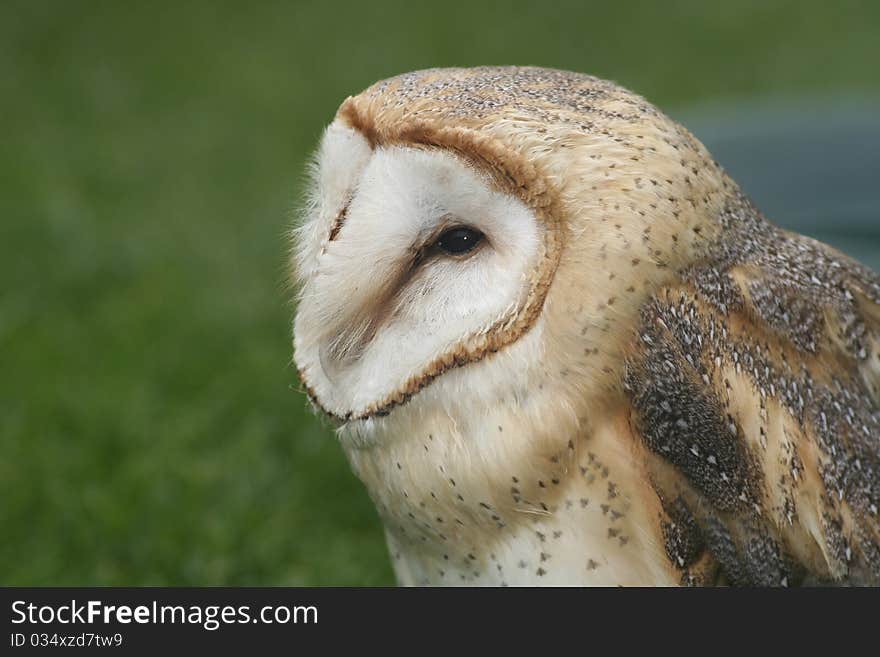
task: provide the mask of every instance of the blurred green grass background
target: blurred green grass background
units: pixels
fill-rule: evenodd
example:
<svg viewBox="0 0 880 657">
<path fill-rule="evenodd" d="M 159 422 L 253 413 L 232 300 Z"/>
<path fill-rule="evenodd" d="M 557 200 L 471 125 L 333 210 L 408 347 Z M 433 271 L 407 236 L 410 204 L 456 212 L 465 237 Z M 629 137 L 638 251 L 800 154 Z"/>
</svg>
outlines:
<svg viewBox="0 0 880 657">
<path fill-rule="evenodd" d="M 0 451 L 0 585 L 370 585 L 394 583 L 375 512 L 330 432 L 309 414 L 289 363 L 291 303 L 285 288 L 285 232 L 298 194 L 303 163 L 341 100 L 378 79 L 403 71 L 433 66 L 519 63 L 586 71 L 621 82 L 667 109 L 729 98 L 880 91 L 880 2 L 704 2 L 391 2 L 376 0 L 368 3 L 290 2 L 2 2 L 0 13 Z"/>
</svg>

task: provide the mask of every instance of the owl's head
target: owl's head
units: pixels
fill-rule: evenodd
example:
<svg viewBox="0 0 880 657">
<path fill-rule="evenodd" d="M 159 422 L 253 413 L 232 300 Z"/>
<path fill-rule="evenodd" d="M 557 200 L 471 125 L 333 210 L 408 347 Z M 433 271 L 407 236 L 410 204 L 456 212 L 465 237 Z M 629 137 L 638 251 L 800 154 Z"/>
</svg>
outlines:
<svg viewBox="0 0 880 657">
<path fill-rule="evenodd" d="M 386 80 L 345 101 L 323 137 L 314 162 L 312 186 L 300 228 L 295 231 L 294 276 L 300 291 L 294 330 L 295 364 L 314 404 L 343 423 L 376 420 L 409 405 L 442 403 L 448 412 L 464 399 L 522 399 L 526 389 L 543 380 L 580 392 L 598 382 L 614 388 L 614 364 L 622 338 L 614 329 L 666 275 L 696 258 L 711 229 L 706 220 L 718 208 L 729 183 L 699 143 L 644 100 L 612 84 L 587 76 L 538 68 L 477 68 L 422 71 Z"/>
</svg>

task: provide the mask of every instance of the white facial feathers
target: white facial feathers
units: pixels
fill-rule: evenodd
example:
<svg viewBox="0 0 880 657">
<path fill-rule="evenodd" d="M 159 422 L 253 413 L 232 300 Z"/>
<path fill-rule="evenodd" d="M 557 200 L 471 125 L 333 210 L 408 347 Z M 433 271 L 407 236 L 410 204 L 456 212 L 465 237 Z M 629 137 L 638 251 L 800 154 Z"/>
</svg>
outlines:
<svg viewBox="0 0 880 657">
<path fill-rule="evenodd" d="M 326 130 L 309 168 L 311 181 L 302 214 L 304 219 L 294 233 L 294 260 L 296 277 L 302 282 L 313 276 L 318 264 L 319 255 L 328 242 L 333 227 L 349 202 L 360 175 L 372 154 L 372 150 L 366 139 L 357 131 L 334 122 Z"/>
<path fill-rule="evenodd" d="M 315 189 L 298 237 L 296 257 L 302 292 L 295 325 L 295 360 L 314 397 L 324 409 L 342 418 L 367 414 L 467 338 L 487 330 L 521 304 L 528 289 L 528 274 L 536 265 L 544 229 L 534 215 L 520 200 L 496 190 L 483 175 L 447 151 L 396 146 L 373 149 L 354 130 L 335 124 L 329 128 L 320 147 L 314 175 Z M 467 255 L 453 258 L 430 247 L 443 231 L 456 226 L 466 226 L 484 234 L 483 244 Z"/>
</svg>

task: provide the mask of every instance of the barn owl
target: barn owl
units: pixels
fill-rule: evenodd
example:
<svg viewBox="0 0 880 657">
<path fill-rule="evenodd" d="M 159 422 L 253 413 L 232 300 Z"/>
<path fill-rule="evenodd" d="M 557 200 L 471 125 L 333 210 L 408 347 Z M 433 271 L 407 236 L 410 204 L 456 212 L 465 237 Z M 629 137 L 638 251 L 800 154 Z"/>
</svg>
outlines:
<svg viewBox="0 0 880 657">
<path fill-rule="evenodd" d="M 771 225 L 691 134 L 637 95 L 592 76 L 538 68 L 431 69 L 390 78 L 345 101 L 324 134 L 314 160 L 312 188 L 295 232 L 291 271 L 299 293 L 294 328 L 294 361 L 312 406 L 333 423 L 353 471 L 363 481 L 381 517 L 397 579 L 403 585 L 715 585 L 880 584 L 880 277 L 831 247 Z"/>
</svg>

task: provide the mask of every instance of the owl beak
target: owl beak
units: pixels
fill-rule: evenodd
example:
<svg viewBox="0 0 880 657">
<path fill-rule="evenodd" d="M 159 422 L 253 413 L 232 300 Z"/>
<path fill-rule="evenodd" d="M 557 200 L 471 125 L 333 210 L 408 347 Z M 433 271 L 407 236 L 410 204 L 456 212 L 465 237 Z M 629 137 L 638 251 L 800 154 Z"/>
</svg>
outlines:
<svg viewBox="0 0 880 657">
<path fill-rule="evenodd" d="M 325 344 L 318 348 L 318 358 L 321 369 L 325 378 L 333 385 L 337 384 L 338 367 L 335 365 L 336 361 L 330 356 L 328 347 Z"/>
</svg>

